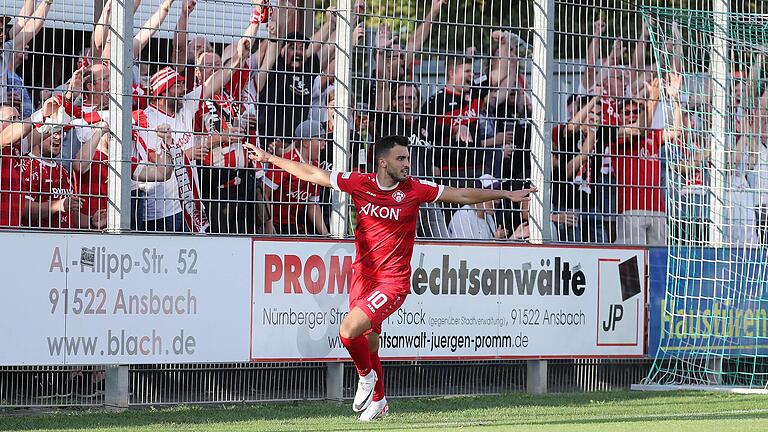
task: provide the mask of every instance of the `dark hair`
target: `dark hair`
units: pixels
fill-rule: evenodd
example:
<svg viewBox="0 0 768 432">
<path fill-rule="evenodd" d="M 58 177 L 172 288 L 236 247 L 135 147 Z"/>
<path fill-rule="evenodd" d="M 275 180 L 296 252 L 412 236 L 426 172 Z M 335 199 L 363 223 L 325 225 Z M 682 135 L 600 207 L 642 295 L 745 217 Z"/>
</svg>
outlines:
<svg viewBox="0 0 768 432">
<path fill-rule="evenodd" d="M 419 88 L 416 84 L 411 82 L 412 83 L 401 83 L 396 86 L 394 92 L 392 92 L 392 98 L 394 101 L 397 97 L 397 92 L 398 92 L 400 88 L 412 87 L 413 88 L 416 95 L 420 100 L 421 98 L 421 92 Z"/>
<path fill-rule="evenodd" d="M 374 146 L 374 161 L 378 161 L 378 159 L 387 155 L 390 150 L 396 146 L 402 146 L 407 148 L 409 145 L 409 139 L 404 136 L 389 136 L 378 139 L 375 143 Z"/>
<path fill-rule="evenodd" d="M 297 32 L 291 32 L 286 35 L 284 39 L 285 43 L 304 43 L 309 42 L 309 39 L 303 34 L 305 33 Z"/>
<path fill-rule="evenodd" d="M 474 64 L 474 58 L 462 55 L 453 55 L 446 58 L 445 64 L 446 70 L 446 74 L 454 74 L 455 69 L 466 64 Z"/>
</svg>

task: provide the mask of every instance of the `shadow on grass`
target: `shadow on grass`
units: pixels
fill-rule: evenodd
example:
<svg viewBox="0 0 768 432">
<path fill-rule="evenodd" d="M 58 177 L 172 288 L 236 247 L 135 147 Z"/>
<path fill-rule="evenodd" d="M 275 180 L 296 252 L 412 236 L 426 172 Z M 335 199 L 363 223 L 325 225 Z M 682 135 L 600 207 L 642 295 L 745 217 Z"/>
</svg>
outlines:
<svg viewBox="0 0 768 432">
<path fill-rule="evenodd" d="M 768 419 L 768 410 L 755 412 L 693 413 L 689 415 L 662 413 L 654 416 L 625 414 L 618 416 L 600 415 L 557 419 L 557 415 L 534 415 L 523 412 L 528 408 L 560 407 L 578 414 L 580 408 L 601 403 L 622 403 L 629 410 L 633 404 L 641 404 L 646 409 L 656 405 L 669 408 L 670 404 L 692 403 L 700 408 L 712 404 L 715 409 L 719 399 L 739 400 L 740 395 L 713 394 L 700 392 L 676 392 L 664 393 L 642 392 L 610 392 L 606 393 L 551 394 L 538 396 L 516 393 L 507 395 L 424 399 L 397 399 L 392 401 L 393 411 L 405 417 L 422 416 L 424 425 L 410 424 L 408 429 L 433 428 L 442 424 L 450 426 L 455 422 L 456 426 L 491 425 L 495 426 L 581 424 L 688 419 L 732 420 L 737 419 Z M 195 425 L 260 421 L 297 422 L 334 422 L 329 430 L 350 431 L 349 425 L 355 425 L 354 429 L 363 429 L 362 424 L 356 422 L 348 403 L 308 402 L 292 402 L 218 407 L 185 406 L 159 409 L 138 408 L 123 412 L 88 410 L 61 411 L 53 414 L 0 416 L 0 431 L 27 430 L 87 429 L 121 427 L 145 427 L 165 425 Z M 457 419 L 457 413 L 463 411 L 512 408 L 521 412 L 521 416 L 489 419 Z M 400 423 L 389 426 L 385 422 L 370 426 L 379 429 L 400 429 L 406 426 Z"/>
</svg>

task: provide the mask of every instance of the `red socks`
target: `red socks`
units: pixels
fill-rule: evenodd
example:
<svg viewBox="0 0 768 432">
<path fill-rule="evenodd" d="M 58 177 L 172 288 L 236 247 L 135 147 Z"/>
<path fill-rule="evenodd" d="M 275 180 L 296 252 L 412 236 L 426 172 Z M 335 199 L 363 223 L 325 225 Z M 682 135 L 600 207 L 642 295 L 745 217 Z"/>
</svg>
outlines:
<svg viewBox="0 0 768 432">
<path fill-rule="evenodd" d="M 369 350 L 368 339 L 363 335 L 350 339 L 339 336 L 341 341 L 348 351 L 355 365 L 360 376 L 366 376 L 372 369 L 371 362 L 371 358 L 369 354 Z"/>
<path fill-rule="evenodd" d="M 383 399 L 385 395 L 384 392 L 384 387 L 382 366 L 379 357 L 378 352 L 371 352 L 369 358 L 370 356 L 370 362 L 372 369 L 378 374 L 378 379 L 375 384 L 374 389 L 372 400 L 375 401 L 379 401 Z"/>
</svg>

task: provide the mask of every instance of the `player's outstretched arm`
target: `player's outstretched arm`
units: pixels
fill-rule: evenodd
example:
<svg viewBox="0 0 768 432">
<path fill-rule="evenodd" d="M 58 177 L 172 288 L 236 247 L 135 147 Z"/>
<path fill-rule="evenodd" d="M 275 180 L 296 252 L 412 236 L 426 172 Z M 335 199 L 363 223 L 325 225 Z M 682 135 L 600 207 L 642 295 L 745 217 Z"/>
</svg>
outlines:
<svg viewBox="0 0 768 432">
<path fill-rule="evenodd" d="M 256 162 L 267 162 L 273 164 L 299 179 L 325 187 L 331 187 L 330 176 L 330 172 L 321 169 L 312 165 L 300 162 L 288 160 L 271 154 L 251 144 L 247 143 L 243 145 L 248 149 L 250 159 Z"/>
<path fill-rule="evenodd" d="M 473 204 L 500 199 L 508 199 L 514 202 L 523 202 L 531 200 L 528 194 L 537 192 L 537 188 L 524 189 L 511 191 L 483 189 L 465 188 L 457 188 L 445 187 L 443 192 L 438 200 L 442 202 L 460 204 Z"/>
</svg>

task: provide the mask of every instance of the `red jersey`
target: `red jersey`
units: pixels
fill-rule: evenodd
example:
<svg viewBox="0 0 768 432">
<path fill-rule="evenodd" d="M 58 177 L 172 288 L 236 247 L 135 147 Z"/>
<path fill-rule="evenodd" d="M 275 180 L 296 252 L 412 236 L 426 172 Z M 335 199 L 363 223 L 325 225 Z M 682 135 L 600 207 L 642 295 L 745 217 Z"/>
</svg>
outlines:
<svg viewBox="0 0 768 432">
<path fill-rule="evenodd" d="M 665 205 L 661 185 L 661 161 L 660 150 L 663 143 L 664 130 L 654 130 L 648 132 L 644 138 L 629 142 L 620 140 L 616 148 L 616 173 L 618 189 L 618 209 L 620 213 L 631 210 L 639 210 L 665 212 Z"/>
<path fill-rule="evenodd" d="M 17 166 L 18 162 L 16 150 L 6 146 L 0 153 L 0 227 L 16 227 L 20 226 L 20 219 L 22 206 L 21 181 Z"/>
<path fill-rule="evenodd" d="M 273 206 L 274 218 L 279 224 L 296 228 L 300 233 L 305 224 L 305 217 L 306 205 L 310 203 L 318 203 L 320 199 L 320 187 L 315 184 L 303 181 L 281 169 L 271 169 L 267 173 L 264 183 L 278 195 Z M 281 156 L 291 161 L 305 162 L 297 150 L 294 149 L 290 152 Z M 317 166 L 317 161 L 313 161 L 312 165 Z"/>
<path fill-rule="evenodd" d="M 19 170 L 21 177 L 21 191 L 26 199 L 34 202 L 43 203 L 64 198 L 76 194 L 76 186 L 71 180 L 69 172 L 59 163 L 34 156 L 21 158 L 19 162 Z M 51 215 L 48 227 L 55 228 L 70 228 L 75 226 L 77 216 L 66 212 L 60 213 Z"/>
<path fill-rule="evenodd" d="M 90 216 L 101 210 L 106 210 L 108 203 L 108 188 L 107 184 L 109 171 L 108 156 L 100 150 L 96 150 L 93 155 L 89 170 L 79 175 L 79 183 L 84 200 L 84 204 L 82 208 L 82 212 Z"/>
<path fill-rule="evenodd" d="M 349 173 L 331 172 L 330 182 L 334 189 L 349 193 L 353 200 L 357 214 L 357 225 L 355 229 L 356 258 L 352 269 L 368 279 L 376 281 L 391 281 L 410 288 L 411 263 L 420 205 L 424 203 L 435 202 L 443 193 L 443 186 L 430 182 L 409 177 L 392 188 L 385 188 L 379 185 L 376 174 Z"/>
</svg>

